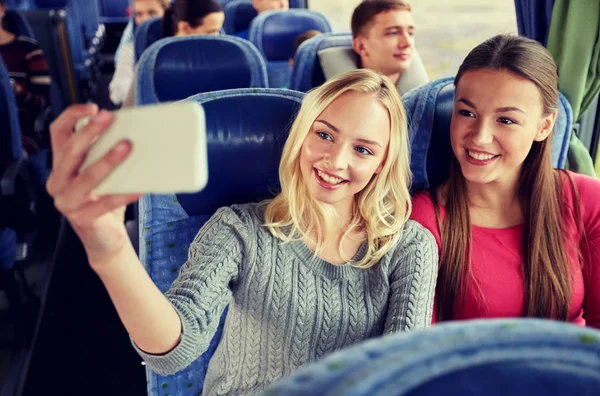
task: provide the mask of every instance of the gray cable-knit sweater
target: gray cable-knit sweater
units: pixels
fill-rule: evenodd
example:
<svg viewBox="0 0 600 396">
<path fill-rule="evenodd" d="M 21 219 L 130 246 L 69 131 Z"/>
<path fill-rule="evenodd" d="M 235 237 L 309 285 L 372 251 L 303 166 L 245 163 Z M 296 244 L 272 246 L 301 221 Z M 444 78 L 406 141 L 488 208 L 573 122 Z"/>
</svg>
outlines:
<svg viewBox="0 0 600 396">
<path fill-rule="evenodd" d="M 434 292 L 437 270 L 437 245 L 431 233 L 414 221 L 408 221 L 400 241 L 378 264 L 368 269 L 357 269 L 350 264 L 334 265 L 319 258 L 302 242 L 283 243 L 262 226 L 264 209 L 255 203 L 219 209 L 200 231 L 190 247 L 188 260 L 166 295 L 180 316 L 183 330 L 180 342 L 170 353 L 159 356 L 137 351 L 150 367 L 159 374 L 170 374 L 183 369 L 205 351 L 216 330 L 223 310 L 230 305 L 221 342 L 209 364 L 203 395 L 246 395 L 259 392 L 268 384 L 325 355 L 365 339 L 392 332 L 424 328 L 431 323 Z M 363 244 L 353 261 L 360 259 L 367 249 Z"/>
</svg>

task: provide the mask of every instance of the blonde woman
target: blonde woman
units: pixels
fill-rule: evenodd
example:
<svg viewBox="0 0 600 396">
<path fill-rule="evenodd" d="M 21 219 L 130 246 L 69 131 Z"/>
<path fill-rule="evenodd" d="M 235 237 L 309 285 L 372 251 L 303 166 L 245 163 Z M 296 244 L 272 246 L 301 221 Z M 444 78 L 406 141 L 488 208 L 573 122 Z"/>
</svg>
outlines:
<svg viewBox="0 0 600 396">
<path fill-rule="evenodd" d="M 410 178 L 406 116 L 396 89 L 388 78 L 366 69 L 340 75 L 307 95 L 285 145 L 280 166 L 281 193 L 271 201 L 221 208 L 203 227 L 189 248 L 189 259 L 165 296 L 158 290 L 140 263 L 123 225 L 123 207 L 140 196 L 112 196 L 92 201 L 88 198 L 92 189 L 126 158 L 131 149 L 124 141 L 80 175 L 76 174 L 91 141 L 110 125 L 111 115 L 90 105 L 70 107 L 52 126 L 55 170 L 48 183 L 47 189 L 84 244 L 90 265 L 105 285 L 140 355 L 157 373 L 168 374 L 183 369 L 207 349 L 225 307 L 229 306 L 223 337 L 208 367 L 204 395 L 227 394 L 244 395 L 259 391 L 269 383 L 326 354 L 365 339 L 392 332 L 423 328 L 430 324 L 437 265 L 436 245 L 432 235 L 416 222 L 408 220 L 411 206 L 408 188 Z M 95 121 L 74 135 L 70 132 L 76 119 L 95 113 Z"/>
</svg>

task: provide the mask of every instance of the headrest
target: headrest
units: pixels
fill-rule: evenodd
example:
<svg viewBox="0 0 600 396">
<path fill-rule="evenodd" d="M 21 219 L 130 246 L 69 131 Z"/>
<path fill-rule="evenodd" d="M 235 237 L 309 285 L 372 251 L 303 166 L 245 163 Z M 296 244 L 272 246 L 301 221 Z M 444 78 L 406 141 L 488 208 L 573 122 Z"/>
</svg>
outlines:
<svg viewBox="0 0 600 396">
<path fill-rule="evenodd" d="M 0 56 L 0 168 L 3 172 L 7 164 L 21 157 L 23 149 L 21 139 L 21 131 L 19 121 L 17 106 L 13 90 L 10 84 L 10 77 L 4 63 Z"/>
<path fill-rule="evenodd" d="M 138 26 L 135 35 L 135 58 L 137 62 L 140 59 L 144 51 L 151 45 L 157 41 L 161 39 L 162 31 L 162 18 L 151 18 Z"/>
<path fill-rule="evenodd" d="M 322 68 L 317 55 L 319 52 L 328 48 L 341 47 L 351 47 L 352 43 L 352 38 L 350 34 L 341 34 L 329 33 L 317 36 L 310 39 L 301 44 L 296 53 L 295 58 L 294 67 L 292 70 L 290 81 L 290 89 L 306 92 L 314 87 L 320 86 L 326 80 Z"/>
<path fill-rule="evenodd" d="M 69 2 L 74 0 L 32 0 L 32 1 L 37 7 L 38 8 L 53 9 L 58 8 L 65 8 Z"/>
<path fill-rule="evenodd" d="M 233 35 L 248 29 L 253 19 L 258 15 L 256 10 L 253 7 L 251 2 L 247 0 L 234 0 L 227 3 L 223 8 L 225 16 L 225 21 L 223 27 L 224 31 L 228 34 Z"/>
<path fill-rule="evenodd" d="M 262 13 L 253 20 L 251 25 L 249 39 L 258 49 L 268 62 L 275 61 L 287 61 L 292 55 L 295 40 L 301 34 L 309 30 L 315 30 L 325 33 L 331 32 L 331 27 L 326 17 L 317 12 L 304 9 L 291 9 L 286 11 L 270 11 Z"/>
<path fill-rule="evenodd" d="M 201 94 L 185 99 L 200 103 L 204 108 L 206 116 L 208 151 L 209 181 L 205 189 L 197 194 L 162 195 L 148 195 L 142 198 L 141 214 L 147 227 L 191 217 L 200 216 L 210 217 L 218 207 L 250 202 L 257 202 L 272 197 L 279 192 L 278 170 L 281 153 L 290 128 L 302 101 L 303 94 L 295 91 L 276 89 L 259 89 L 230 90 Z"/>
<path fill-rule="evenodd" d="M 23 36 L 31 38 L 34 38 L 34 34 L 32 30 L 30 25 L 27 20 L 20 12 L 13 10 L 7 10 L 3 20 L 5 24 L 8 31 L 19 36 Z"/>
<path fill-rule="evenodd" d="M 454 103 L 454 77 L 449 77 L 433 81 L 410 91 L 402 97 L 407 113 L 411 146 L 411 170 L 413 174 L 413 191 L 418 191 L 439 185 L 447 179 L 452 150 L 449 135 Z M 555 168 L 564 168 L 572 129 L 572 110 L 566 98 L 559 92 L 559 111 L 555 125 L 552 140 L 552 163 Z"/>
<path fill-rule="evenodd" d="M 306 0 L 289 0 L 289 7 L 292 8 L 304 8 L 304 9 L 308 8 Z"/>
<path fill-rule="evenodd" d="M 187 99 L 202 104 L 206 113 L 208 150 L 209 180 L 206 188 L 198 194 L 182 194 L 177 196 L 179 203 L 189 216 L 211 214 L 218 208 L 236 203 L 255 202 L 272 197 L 279 192 L 279 178 L 278 173 L 281 154 L 291 126 L 300 107 L 303 95 L 298 92 L 274 89 L 246 89 L 225 91 L 198 95 Z"/>
<path fill-rule="evenodd" d="M 537 319 L 484 319 L 486 320 L 447 322 L 419 331 L 393 334 L 364 342 L 332 354 L 320 361 L 310 364 L 267 388 L 264 394 L 285 395 L 328 394 L 351 394 L 355 396 L 380 395 L 414 396 L 431 395 L 457 396 L 461 395 L 520 396 L 541 394 L 548 396 L 595 394 L 600 386 L 600 331 L 571 324 Z"/>
<path fill-rule="evenodd" d="M 318 51 L 318 57 L 326 80 L 343 73 L 360 67 L 360 59 L 351 46 L 331 47 Z M 414 88 L 427 83 L 429 79 L 424 65 L 417 50 L 414 49 L 409 69 L 404 72 L 397 83 L 397 87 L 400 93 L 405 93 Z"/>
<path fill-rule="evenodd" d="M 219 5 L 223 8 L 233 0 L 218 0 Z M 249 2 L 252 0 L 247 0 L 245 1 Z"/>
<path fill-rule="evenodd" d="M 129 5 L 129 0 L 101 0 L 102 14 L 103 17 L 123 17 L 127 18 L 127 9 Z"/>
<path fill-rule="evenodd" d="M 136 103 L 141 105 L 182 99 L 198 93 L 237 88 L 267 87 L 266 69 L 262 58 L 254 46 L 246 40 L 230 36 L 189 36 L 187 37 L 174 37 L 160 40 L 151 46 L 142 56 L 137 67 L 136 93 L 135 97 Z"/>
</svg>

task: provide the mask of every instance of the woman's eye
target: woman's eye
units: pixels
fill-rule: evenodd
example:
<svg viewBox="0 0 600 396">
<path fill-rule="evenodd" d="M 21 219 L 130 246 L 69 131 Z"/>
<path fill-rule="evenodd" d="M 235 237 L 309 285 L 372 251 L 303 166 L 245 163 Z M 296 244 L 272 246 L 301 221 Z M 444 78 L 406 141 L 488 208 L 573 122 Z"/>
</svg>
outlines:
<svg viewBox="0 0 600 396">
<path fill-rule="evenodd" d="M 324 140 L 328 140 L 332 141 L 332 139 L 331 135 L 327 133 L 322 131 L 317 131 L 319 132 L 316 132 L 319 137 Z"/>
<path fill-rule="evenodd" d="M 463 109 L 458 111 L 459 114 L 465 117 L 474 117 L 474 115 L 472 112 Z"/>
<path fill-rule="evenodd" d="M 373 153 L 368 149 L 364 147 L 356 147 L 356 151 L 360 154 L 365 155 L 373 155 Z"/>
<path fill-rule="evenodd" d="M 515 124 L 517 123 L 513 120 L 509 118 L 503 117 L 502 117 L 498 119 L 499 122 L 508 125 Z"/>
</svg>

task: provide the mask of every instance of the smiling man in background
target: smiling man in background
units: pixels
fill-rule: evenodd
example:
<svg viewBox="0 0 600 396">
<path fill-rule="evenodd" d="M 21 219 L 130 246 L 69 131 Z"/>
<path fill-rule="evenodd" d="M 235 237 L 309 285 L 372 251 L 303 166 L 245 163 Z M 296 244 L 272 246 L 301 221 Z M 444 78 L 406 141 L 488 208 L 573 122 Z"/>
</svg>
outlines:
<svg viewBox="0 0 600 396">
<path fill-rule="evenodd" d="M 361 67 L 372 69 L 385 75 L 397 84 L 402 74 L 410 68 L 415 43 L 414 36 L 414 23 L 412 17 L 410 4 L 401 0 L 364 0 L 355 9 L 352 16 L 351 24 L 353 39 L 353 48 L 360 58 Z"/>
</svg>

